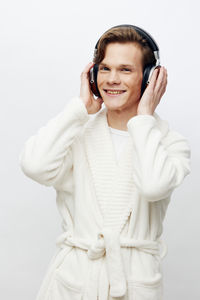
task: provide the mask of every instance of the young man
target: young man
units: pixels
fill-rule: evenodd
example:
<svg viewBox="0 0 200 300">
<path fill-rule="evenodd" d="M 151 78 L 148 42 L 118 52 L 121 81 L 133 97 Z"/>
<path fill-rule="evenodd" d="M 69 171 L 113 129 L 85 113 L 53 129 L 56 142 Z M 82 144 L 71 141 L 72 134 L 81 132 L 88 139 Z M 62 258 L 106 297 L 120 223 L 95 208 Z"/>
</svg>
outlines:
<svg viewBox="0 0 200 300">
<path fill-rule="evenodd" d="M 145 67 L 155 63 L 154 53 L 146 41 L 133 26 L 125 25 L 109 29 L 99 40 L 93 63 L 87 65 L 81 76 L 80 96 L 69 102 L 62 112 L 50 121 L 26 142 L 20 158 L 22 169 L 26 175 L 43 185 L 55 187 L 57 194 L 57 204 L 62 218 L 64 231 L 56 242 L 60 250 L 53 259 L 36 300 L 106 300 L 110 299 L 133 300 L 162 300 L 162 283 L 161 260 L 166 255 L 166 244 L 160 239 L 162 232 L 162 224 L 172 192 L 190 171 L 190 150 L 184 137 L 178 133 L 169 129 L 167 122 L 163 120 L 154 112 L 167 86 L 167 72 L 164 67 L 156 68 L 145 91 L 141 93 Z M 100 98 L 95 99 L 90 87 L 89 75 L 94 63 L 98 67 L 97 86 Z"/>
</svg>

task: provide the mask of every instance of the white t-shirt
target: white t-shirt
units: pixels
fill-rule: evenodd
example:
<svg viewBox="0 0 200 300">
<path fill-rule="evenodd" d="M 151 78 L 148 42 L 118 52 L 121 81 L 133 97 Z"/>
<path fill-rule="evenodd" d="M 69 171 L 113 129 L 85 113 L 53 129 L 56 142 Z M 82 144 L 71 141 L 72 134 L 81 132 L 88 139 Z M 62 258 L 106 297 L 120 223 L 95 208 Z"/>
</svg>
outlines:
<svg viewBox="0 0 200 300">
<path fill-rule="evenodd" d="M 129 134 L 129 132 L 127 131 L 120 130 L 113 128 L 109 127 L 113 143 L 117 159 L 118 161 L 120 156 L 120 155 L 124 148 L 128 140 Z"/>
</svg>

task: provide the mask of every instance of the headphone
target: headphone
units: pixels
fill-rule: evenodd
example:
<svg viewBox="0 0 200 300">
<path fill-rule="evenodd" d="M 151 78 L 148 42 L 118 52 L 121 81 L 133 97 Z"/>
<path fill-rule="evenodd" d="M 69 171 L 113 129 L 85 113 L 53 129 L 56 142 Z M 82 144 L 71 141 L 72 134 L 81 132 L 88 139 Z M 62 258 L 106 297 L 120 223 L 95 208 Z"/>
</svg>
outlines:
<svg viewBox="0 0 200 300">
<path fill-rule="evenodd" d="M 123 27 L 132 28 L 143 38 L 145 39 L 148 45 L 152 51 L 154 55 L 156 61 L 155 64 L 149 64 L 144 68 L 143 75 L 143 79 L 141 87 L 141 97 L 146 87 L 149 83 L 149 81 L 154 70 L 156 68 L 160 67 L 160 60 L 159 49 L 157 44 L 150 34 L 148 33 L 144 30 L 139 27 L 133 25 L 127 24 L 121 24 L 123 25 L 118 25 L 111 28 Z M 97 84 L 98 64 L 95 64 L 90 70 L 90 83 L 91 89 L 94 95 L 98 97 L 102 97 L 101 96 L 99 92 Z M 94 52 L 94 57 L 95 57 L 98 50 L 99 39 L 96 44 Z"/>
</svg>

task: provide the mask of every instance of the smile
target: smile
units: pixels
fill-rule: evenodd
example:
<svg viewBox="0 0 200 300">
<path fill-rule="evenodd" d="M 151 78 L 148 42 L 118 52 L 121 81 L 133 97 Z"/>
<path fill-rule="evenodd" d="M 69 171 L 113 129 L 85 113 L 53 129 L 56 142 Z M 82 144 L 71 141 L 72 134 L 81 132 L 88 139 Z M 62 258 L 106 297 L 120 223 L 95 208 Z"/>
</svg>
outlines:
<svg viewBox="0 0 200 300">
<path fill-rule="evenodd" d="M 117 95 L 121 94 L 125 92 L 125 90 L 114 90 L 104 89 L 104 91 L 108 94 L 113 95 Z"/>
</svg>

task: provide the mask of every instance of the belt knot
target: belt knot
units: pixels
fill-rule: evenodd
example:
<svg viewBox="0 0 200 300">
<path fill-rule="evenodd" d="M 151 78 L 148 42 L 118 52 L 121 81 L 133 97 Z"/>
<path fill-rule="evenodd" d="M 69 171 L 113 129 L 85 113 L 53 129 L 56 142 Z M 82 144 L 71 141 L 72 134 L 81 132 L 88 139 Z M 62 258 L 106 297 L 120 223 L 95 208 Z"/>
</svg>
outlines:
<svg viewBox="0 0 200 300">
<path fill-rule="evenodd" d="M 110 295 L 113 297 L 120 297 L 125 295 L 126 291 L 126 281 L 123 266 L 120 247 L 120 233 L 116 232 L 108 228 L 104 228 L 100 234 L 99 232 L 97 241 L 93 242 L 89 248 L 87 253 L 90 259 L 97 259 L 101 257 L 106 253 L 106 264 L 110 285 Z"/>
<path fill-rule="evenodd" d="M 98 259 L 104 256 L 106 252 L 105 245 L 105 243 L 103 239 L 103 235 L 102 234 L 98 234 L 98 240 L 97 240 L 93 242 L 89 245 L 87 253 L 89 258 L 93 260 L 96 259 Z"/>
</svg>

